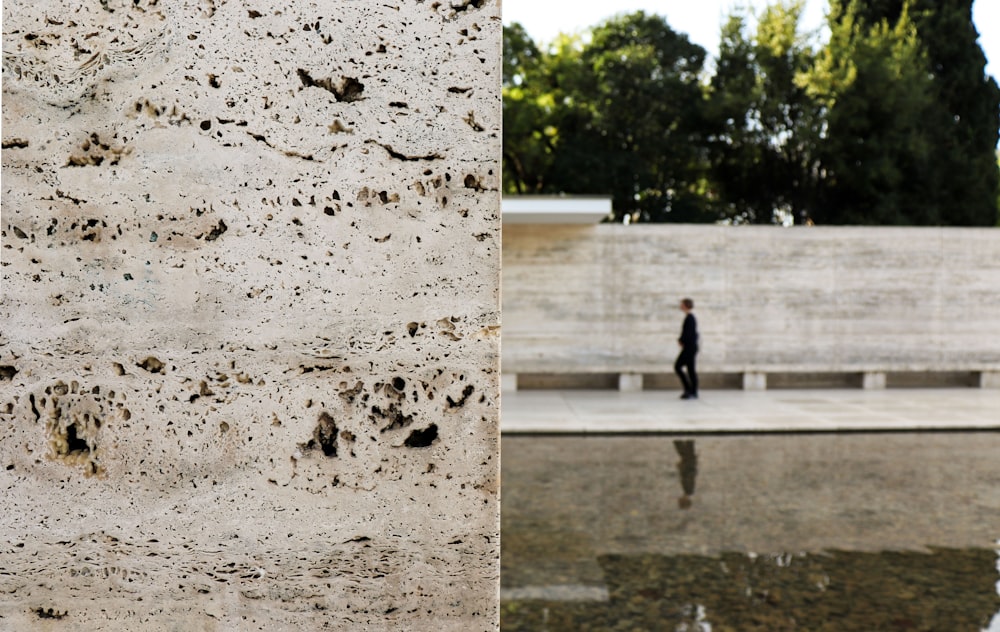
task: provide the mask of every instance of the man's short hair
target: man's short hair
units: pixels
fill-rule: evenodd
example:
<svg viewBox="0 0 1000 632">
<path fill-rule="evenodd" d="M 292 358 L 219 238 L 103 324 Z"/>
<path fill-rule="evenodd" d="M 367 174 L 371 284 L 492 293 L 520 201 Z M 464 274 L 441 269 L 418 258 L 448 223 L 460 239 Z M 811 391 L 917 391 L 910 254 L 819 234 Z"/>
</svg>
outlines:
<svg viewBox="0 0 1000 632">
<path fill-rule="evenodd" d="M 693 309 L 694 307 L 694 303 L 692 299 L 688 298 L 683 298 L 681 302 L 687 309 Z"/>
</svg>

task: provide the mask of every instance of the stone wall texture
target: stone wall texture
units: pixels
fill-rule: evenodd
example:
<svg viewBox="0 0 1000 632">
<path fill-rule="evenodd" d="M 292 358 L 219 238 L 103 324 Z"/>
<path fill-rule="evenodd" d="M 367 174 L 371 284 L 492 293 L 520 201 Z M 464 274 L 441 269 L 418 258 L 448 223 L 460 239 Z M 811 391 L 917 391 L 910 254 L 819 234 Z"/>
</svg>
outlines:
<svg viewBox="0 0 1000 632">
<path fill-rule="evenodd" d="M 724 372 L 765 371 L 841 372 L 888 371 L 1000 371 L 1000 229 L 860 227 L 820 227 L 798 228 L 673 225 L 507 226 L 503 236 L 504 329 L 503 370 L 512 373 L 572 373 L 605 372 L 672 373 L 683 315 L 677 307 L 682 296 L 694 298 L 701 336 L 700 370 Z"/>
<path fill-rule="evenodd" d="M 498 0 L 273 2 L 253 0 L 12 0 L 3 2 L 2 298 L 0 302 L 0 630 L 496 630 L 499 556 L 498 455 L 500 200 L 500 10 Z"/>
</svg>

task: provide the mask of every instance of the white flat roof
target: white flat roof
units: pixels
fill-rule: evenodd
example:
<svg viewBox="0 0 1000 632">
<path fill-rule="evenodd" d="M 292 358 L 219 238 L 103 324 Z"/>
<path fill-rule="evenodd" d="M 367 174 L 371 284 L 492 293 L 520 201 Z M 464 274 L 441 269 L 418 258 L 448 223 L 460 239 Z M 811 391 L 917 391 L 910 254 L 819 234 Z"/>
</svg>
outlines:
<svg viewBox="0 0 1000 632">
<path fill-rule="evenodd" d="M 502 198 L 502 219 L 505 224 L 596 224 L 610 214 L 612 209 L 611 198 L 597 197 L 535 196 L 512 196 Z"/>
</svg>

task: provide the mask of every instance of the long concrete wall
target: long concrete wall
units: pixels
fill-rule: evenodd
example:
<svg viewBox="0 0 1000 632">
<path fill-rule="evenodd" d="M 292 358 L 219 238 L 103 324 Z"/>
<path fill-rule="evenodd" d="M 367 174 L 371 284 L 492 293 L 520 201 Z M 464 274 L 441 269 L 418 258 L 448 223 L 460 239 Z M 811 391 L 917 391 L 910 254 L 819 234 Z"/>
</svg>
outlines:
<svg viewBox="0 0 1000 632">
<path fill-rule="evenodd" d="M 503 239 L 504 373 L 671 373 L 683 314 L 677 309 L 680 297 L 694 298 L 702 339 L 699 361 L 702 371 L 736 372 L 1000 371 L 1000 229 L 832 227 L 791 228 L 674 225 L 522 226 L 506 226 Z"/>
<path fill-rule="evenodd" d="M 4 1 L 2 264 L 0 311 L 0 630 L 496 630 L 498 623 L 498 444 L 500 53 L 499 0 L 428 2 L 158 0 Z"/>
</svg>

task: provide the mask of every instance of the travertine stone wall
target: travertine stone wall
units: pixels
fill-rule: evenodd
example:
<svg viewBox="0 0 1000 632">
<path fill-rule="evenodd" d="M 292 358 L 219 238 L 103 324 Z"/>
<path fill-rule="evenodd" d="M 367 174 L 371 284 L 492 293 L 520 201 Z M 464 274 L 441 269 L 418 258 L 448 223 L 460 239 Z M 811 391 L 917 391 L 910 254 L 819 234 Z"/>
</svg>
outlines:
<svg viewBox="0 0 1000 632">
<path fill-rule="evenodd" d="M 514 373 L 672 373 L 683 314 L 677 309 L 680 297 L 694 298 L 702 339 L 699 367 L 704 371 L 734 372 L 1000 371 L 1000 229 L 854 227 L 779 228 L 678 225 L 507 226 L 503 238 L 504 371 Z"/>
<path fill-rule="evenodd" d="M 13 0 L 3 2 L 3 114 L 2 289 L 0 337 L 0 630 L 494 630 L 498 605 L 498 443 L 500 24 L 498 0 L 271 2 L 252 0 Z"/>
</svg>

